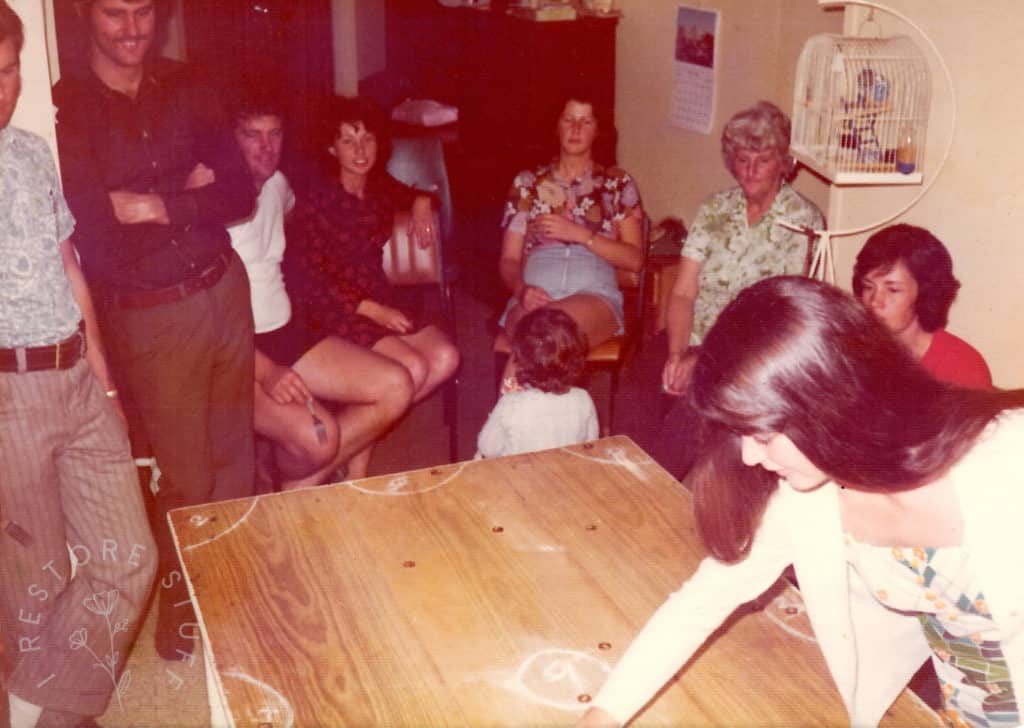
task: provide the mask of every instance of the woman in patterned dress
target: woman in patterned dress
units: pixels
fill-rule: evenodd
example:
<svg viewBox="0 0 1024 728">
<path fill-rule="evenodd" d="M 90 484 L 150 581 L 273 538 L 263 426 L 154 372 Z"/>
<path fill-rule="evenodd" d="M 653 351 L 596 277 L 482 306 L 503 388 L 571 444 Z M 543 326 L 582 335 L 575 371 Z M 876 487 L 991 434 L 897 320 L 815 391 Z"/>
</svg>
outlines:
<svg viewBox="0 0 1024 728">
<path fill-rule="evenodd" d="M 687 396 L 701 419 L 702 447 L 691 474 L 697 525 L 710 555 L 649 621 L 610 676 L 580 724 L 587 726 L 619 725 L 630 719 L 683 665 L 734 609 L 768 589 L 788 565 L 793 565 L 815 636 L 854 726 L 875 726 L 921 663 L 930 656 L 941 681 L 946 722 L 954 726 L 1020 725 L 1024 690 L 1024 539 L 1020 525 L 1024 455 L 1024 390 L 1002 391 L 967 389 L 941 382 L 928 374 L 884 324 L 854 298 L 823 282 L 792 276 L 771 278 L 748 287 L 725 309 L 703 341 Z"/>
<path fill-rule="evenodd" d="M 376 165 L 388 146 L 382 135 L 387 121 L 376 107 L 359 99 L 338 99 L 326 116 L 328 152 L 338 161 L 338 177 L 321 181 L 299 196 L 286 228 L 285 280 L 290 297 L 305 325 L 312 331 L 334 335 L 361 345 L 378 355 L 385 364 L 401 363 L 411 377 L 414 403 L 422 400 L 453 374 L 459 363 L 459 353 L 445 333 L 436 325 L 419 320 L 418 312 L 400 309 L 382 265 L 383 247 L 392 234 L 396 211 L 411 208 L 410 232 L 417 245 L 424 248 L 436 244 L 431 197 L 399 183 Z M 349 374 L 354 377 L 373 377 L 373 366 Z"/>
<path fill-rule="evenodd" d="M 554 161 L 535 170 L 522 171 L 513 182 L 503 221 L 504 230 L 499 273 L 512 295 L 500 322 L 511 332 L 524 314 L 544 306 L 558 307 L 575 320 L 591 348 L 623 330 L 623 303 L 614 268 L 638 271 L 642 264 L 642 211 L 638 188 L 630 175 L 617 167 L 606 167 L 593 159 L 593 146 L 600 127 L 594 102 L 582 94 L 567 97 L 558 120 L 559 155 Z"/>
<path fill-rule="evenodd" d="M 726 304 L 745 287 L 769 276 L 807 273 L 809 236 L 779 225 L 780 220 L 810 230 L 821 230 L 824 221 L 818 208 L 786 183 L 794 168 L 794 159 L 789 155 L 790 121 L 774 104 L 764 101 L 733 116 L 723 130 L 721 141 L 722 159 L 739 186 L 712 195 L 699 209 L 682 250 L 679 270 L 666 309 L 668 356 L 662 372 L 662 388 L 667 394 L 683 393 L 696 354 L 689 346 L 698 345 Z"/>
</svg>

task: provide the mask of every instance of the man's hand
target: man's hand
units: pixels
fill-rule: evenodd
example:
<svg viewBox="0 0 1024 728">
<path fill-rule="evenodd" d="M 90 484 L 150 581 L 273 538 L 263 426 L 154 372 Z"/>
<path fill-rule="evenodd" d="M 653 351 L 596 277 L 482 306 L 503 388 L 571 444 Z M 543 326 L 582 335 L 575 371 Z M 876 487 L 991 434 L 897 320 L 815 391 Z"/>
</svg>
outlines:
<svg viewBox="0 0 1024 728">
<path fill-rule="evenodd" d="M 191 171 L 186 179 L 184 186 L 185 190 L 199 189 L 215 182 L 216 176 L 213 170 L 202 163 L 197 163 Z"/>
<path fill-rule="evenodd" d="M 664 367 L 662 375 L 662 387 L 664 392 L 671 395 L 680 396 L 686 393 L 697 357 L 696 352 L 690 350 L 670 355 Z"/>
<path fill-rule="evenodd" d="M 291 368 L 274 364 L 259 383 L 269 397 L 279 404 L 298 403 L 303 403 L 313 398 L 312 394 L 301 377 Z"/>
<path fill-rule="evenodd" d="M 118 222 L 128 225 L 146 223 L 169 224 L 167 213 L 163 200 L 160 196 L 154 193 L 137 193 L 121 191 L 108 192 Z"/>
</svg>

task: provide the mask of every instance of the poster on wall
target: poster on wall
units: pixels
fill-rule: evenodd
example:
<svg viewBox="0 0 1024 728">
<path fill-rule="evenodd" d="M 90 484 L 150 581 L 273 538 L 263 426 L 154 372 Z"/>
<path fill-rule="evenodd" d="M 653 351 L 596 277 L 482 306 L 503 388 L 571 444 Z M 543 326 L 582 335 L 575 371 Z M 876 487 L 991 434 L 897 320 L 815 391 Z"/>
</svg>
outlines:
<svg viewBox="0 0 1024 728">
<path fill-rule="evenodd" d="M 670 123 L 674 126 L 693 131 L 709 134 L 713 125 L 715 102 L 715 75 L 718 19 L 719 11 L 680 6 L 678 10 L 674 58 L 674 74 L 670 116 Z"/>
</svg>

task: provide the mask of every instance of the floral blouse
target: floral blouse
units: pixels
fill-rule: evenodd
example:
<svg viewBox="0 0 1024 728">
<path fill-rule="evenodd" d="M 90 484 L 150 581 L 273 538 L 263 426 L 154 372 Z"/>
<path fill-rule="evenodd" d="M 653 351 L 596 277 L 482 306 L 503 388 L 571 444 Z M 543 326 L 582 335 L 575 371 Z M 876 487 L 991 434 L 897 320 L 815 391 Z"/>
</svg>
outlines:
<svg viewBox="0 0 1024 728">
<path fill-rule="evenodd" d="M 419 192 L 398 182 L 385 173 L 370 176 L 363 199 L 346 192 L 337 180 L 327 180 L 313 187 L 308 194 L 300 196 L 286 223 L 287 244 L 283 266 L 287 290 L 300 323 L 312 331 L 324 335 L 336 335 L 365 347 L 371 347 L 380 339 L 396 333 L 355 312 L 360 303 L 366 299 L 397 308 L 382 262 L 383 247 L 392 234 L 395 211 L 410 206 Z"/>
<path fill-rule="evenodd" d="M 526 235 L 527 222 L 542 214 L 560 214 L 597 233 L 613 239 L 619 239 L 619 222 L 628 217 L 641 218 L 642 212 L 639 191 L 632 177 L 622 169 L 593 163 L 589 172 L 571 181 L 563 179 L 554 162 L 533 171 L 523 171 L 515 177 L 506 203 L 502 227 Z M 541 247 L 565 244 L 561 241 L 527 235 L 524 251 L 526 255 Z"/>
<path fill-rule="evenodd" d="M 808 236 L 775 224 L 782 219 L 794 225 L 820 230 L 823 226 L 823 217 L 815 205 L 784 183 L 767 213 L 752 227 L 748 225 L 746 198 L 739 187 L 717 193 L 701 205 L 682 249 L 682 255 L 701 263 L 698 294 L 695 302 L 693 323 L 690 344 L 699 344 L 726 305 L 743 289 L 762 279 L 779 275 L 796 275 L 805 273 L 808 260 Z"/>
</svg>

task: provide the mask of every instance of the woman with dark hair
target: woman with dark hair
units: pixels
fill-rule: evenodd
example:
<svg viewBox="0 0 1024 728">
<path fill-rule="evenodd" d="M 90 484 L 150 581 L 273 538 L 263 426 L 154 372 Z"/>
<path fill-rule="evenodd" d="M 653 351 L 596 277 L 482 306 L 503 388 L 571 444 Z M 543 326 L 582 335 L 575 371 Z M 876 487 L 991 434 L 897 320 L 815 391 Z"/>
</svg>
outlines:
<svg viewBox="0 0 1024 728">
<path fill-rule="evenodd" d="M 638 189 L 632 177 L 622 169 L 603 165 L 594 158 L 594 147 L 600 128 L 594 101 L 588 94 L 576 93 L 568 96 L 559 111 L 557 126 L 559 153 L 553 161 L 534 170 L 521 171 L 514 179 L 502 223 L 504 230 L 499 272 L 512 295 L 499 323 L 512 333 L 522 316 L 544 306 L 558 308 L 572 317 L 591 346 L 599 345 L 623 329 L 623 297 L 617 286 L 615 267 L 638 271 L 642 264 L 642 208 Z"/>
<path fill-rule="evenodd" d="M 586 390 L 576 386 L 583 373 L 587 351 L 586 340 L 571 317 L 562 310 L 543 306 L 522 317 L 512 337 L 513 380 L 492 411 L 478 437 L 478 454 L 483 457 L 495 457 L 566 446 L 594 439 L 599 435 L 595 405 Z"/>
<path fill-rule="evenodd" d="M 333 335 L 365 347 L 378 356 L 384 364 L 400 363 L 412 379 L 413 403 L 422 400 L 453 374 L 459 362 L 459 353 L 444 332 L 436 325 L 418 319 L 414 312 L 401 309 L 383 268 L 383 247 L 392 234 L 397 211 L 411 209 L 410 235 L 422 249 L 436 243 L 431 196 L 397 182 L 377 164 L 379 154 L 387 148 L 385 116 L 374 106 L 359 99 L 338 99 L 324 114 L 326 145 L 337 162 L 337 177 L 320 180 L 298 198 L 286 224 L 285 279 L 289 296 L 304 326 L 315 334 Z M 373 367 L 349 372 L 351 377 L 373 377 Z"/>
<path fill-rule="evenodd" d="M 334 478 L 341 466 L 349 479 L 366 477 L 371 445 L 407 411 L 412 395 L 412 382 L 404 366 L 324 330 L 312 335 L 295 315 L 280 266 L 286 250 L 285 221 L 296 201 L 288 179 L 279 168 L 285 131 L 282 111 L 276 96 L 257 89 L 242 89 L 231 109 L 235 135 L 257 191 L 257 204 L 251 216 L 228 227 L 232 245 L 244 264 L 249 281 L 255 331 L 254 429 L 272 442 L 276 473 L 267 473 L 266 481 L 276 481 L 282 491 L 315 485 Z"/>
<path fill-rule="evenodd" d="M 800 277 L 777 277 L 754 284 L 727 306 L 705 339 L 693 371 L 688 397 L 702 420 L 702 449 L 690 476 L 699 531 L 710 553 L 690 579 L 657 612 L 624 655 L 580 724 L 589 726 L 623 724 L 672 677 L 734 609 L 768 589 L 787 566 L 793 565 L 816 637 L 854 725 L 875 725 L 918 667 L 930 654 L 941 682 L 947 720 L 960 725 L 1020 724 L 1017 693 L 1024 695 L 1024 559 L 1020 541 L 1020 474 L 1024 459 L 1024 390 L 1001 392 L 955 388 L 930 377 L 881 323 L 853 298 L 824 283 Z"/>
<path fill-rule="evenodd" d="M 927 229 L 899 223 L 881 230 L 869 238 L 857 257 L 853 274 L 853 293 L 900 339 L 931 374 L 941 380 L 972 388 L 992 388 L 991 376 L 984 358 L 971 345 L 945 330 L 949 311 L 961 283 L 954 277 L 952 260 L 944 245 Z"/>
</svg>

